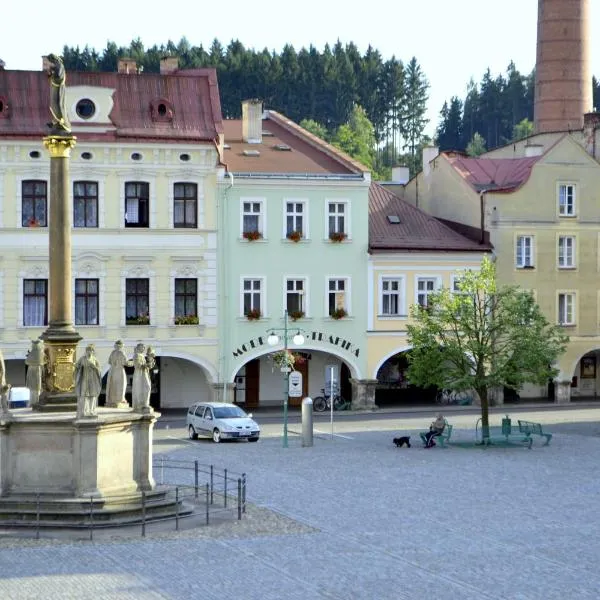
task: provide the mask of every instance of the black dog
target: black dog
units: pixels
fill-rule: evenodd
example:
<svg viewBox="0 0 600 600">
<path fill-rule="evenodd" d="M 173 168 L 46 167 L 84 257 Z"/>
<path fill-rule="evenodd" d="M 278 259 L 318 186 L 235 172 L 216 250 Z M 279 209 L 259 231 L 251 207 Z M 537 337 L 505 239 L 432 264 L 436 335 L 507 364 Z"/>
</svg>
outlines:
<svg viewBox="0 0 600 600">
<path fill-rule="evenodd" d="M 395 438 L 393 439 L 393 443 L 399 448 L 404 446 L 405 445 L 410 448 L 411 447 L 410 440 L 410 436 L 400 436 L 402 437 Z"/>
</svg>

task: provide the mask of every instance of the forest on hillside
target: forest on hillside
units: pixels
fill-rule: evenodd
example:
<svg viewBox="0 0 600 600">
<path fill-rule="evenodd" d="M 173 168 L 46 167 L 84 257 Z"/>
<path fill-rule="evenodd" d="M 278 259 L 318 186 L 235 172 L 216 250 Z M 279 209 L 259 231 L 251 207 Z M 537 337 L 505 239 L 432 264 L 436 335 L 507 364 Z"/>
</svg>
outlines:
<svg viewBox="0 0 600 600">
<path fill-rule="evenodd" d="M 420 167 L 422 147 L 433 142 L 425 135 L 429 82 L 415 56 L 404 62 L 394 56 L 385 60 L 378 50 L 370 46 L 361 54 L 355 44 L 338 42 L 319 51 L 313 46 L 297 50 L 289 43 L 279 52 L 247 48 L 237 39 L 225 46 L 216 38 L 208 48 L 193 46 L 184 37 L 177 43 L 170 41 L 163 45 L 146 48 L 139 38 L 124 47 L 109 41 L 103 50 L 64 46 L 62 55 L 67 70 L 86 71 L 116 71 L 119 57 L 134 58 L 142 72 L 159 72 L 160 59 L 165 56 L 178 56 L 180 69 L 213 67 L 217 70 L 223 115 L 226 119 L 240 117 L 242 99 L 257 98 L 263 100 L 266 108 L 276 110 L 339 146 L 372 168 L 378 178 L 388 179 L 391 165 L 402 164 L 410 166 L 412 176 Z M 505 74 L 492 75 L 488 68 L 480 82 L 469 81 L 465 98 L 452 97 L 441 107 L 435 142 L 443 150 L 461 150 L 476 154 L 530 134 L 533 117 L 534 72 L 523 75 L 511 61 Z M 600 96 L 599 84 L 594 78 L 594 106 Z"/>
</svg>

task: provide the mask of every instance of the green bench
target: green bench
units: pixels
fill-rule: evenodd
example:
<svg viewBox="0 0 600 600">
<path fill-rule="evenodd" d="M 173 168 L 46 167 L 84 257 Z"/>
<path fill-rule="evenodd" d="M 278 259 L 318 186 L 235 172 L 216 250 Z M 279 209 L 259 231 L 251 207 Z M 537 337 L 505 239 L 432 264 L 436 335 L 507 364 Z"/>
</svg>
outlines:
<svg viewBox="0 0 600 600">
<path fill-rule="evenodd" d="M 551 433 L 543 432 L 541 424 L 522 420 L 518 420 L 518 425 L 520 433 L 528 436 L 537 435 L 544 437 L 546 441 L 544 445 L 549 445 L 552 435 Z"/>
<path fill-rule="evenodd" d="M 452 432 L 453 426 L 454 425 L 450 425 L 445 419 L 445 426 L 443 432 L 439 435 L 434 437 L 437 446 L 438 441 L 441 447 L 445 447 L 445 444 L 450 440 Z M 426 444 L 426 434 L 429 432 L 420 432 L 419 435 L 423 443 Z"/>
</svg>

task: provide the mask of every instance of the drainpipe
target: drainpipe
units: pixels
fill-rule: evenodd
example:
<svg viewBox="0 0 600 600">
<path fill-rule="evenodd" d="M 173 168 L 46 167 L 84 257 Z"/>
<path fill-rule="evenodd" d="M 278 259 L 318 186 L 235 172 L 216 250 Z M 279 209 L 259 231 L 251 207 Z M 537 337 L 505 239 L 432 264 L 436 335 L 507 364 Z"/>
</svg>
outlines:
<svg viewBox="0 0 600 600">
<path fill-rule="evenodd" d="M 480 244 L 484 244 L 485 240 L 485 195 L 487 192 L 487 190 L 483 190 L 479 192 L 480 202 Z"/>
</svg>

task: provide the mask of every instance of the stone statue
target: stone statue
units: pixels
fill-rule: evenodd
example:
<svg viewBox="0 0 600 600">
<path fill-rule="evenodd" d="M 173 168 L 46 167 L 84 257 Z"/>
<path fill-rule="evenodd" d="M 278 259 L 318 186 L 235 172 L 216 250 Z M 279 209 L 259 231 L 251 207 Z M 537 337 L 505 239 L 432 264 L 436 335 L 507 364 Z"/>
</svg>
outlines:
<svg viewBox="0 0 600 600">
<path fill-rule="evenodd" d="M 150 375 L 150 370 L 154 368 L 155 364 L 155 354 L 150 346 L 147 351 L 143 343 L 138 343 L 135 348 L 134 355 L 132 360 L 134 369 L 132 388 L 132 402 L 134 411 L 139 412 L 151 412 L 150 403 L 151 384 Z"/>
<path fill-rule="evenodd" d="M 10 385 L 6 383 L 6 374 L 4 358 L 2 353 L 0 350 L 0 414 L 9 414 L 8 398 L 10 390 Z"/>
<path fill-rule="evenodd" d="M 65 97 L 66 73 L 62 59 L 53 54 L 49 54 L 46 58 L 50 64 L 47 71 L 50 82 L 50 111 L 52 120 L 48 125 L 51 130 L 49 134 L 63 136 L 71 134 L 71 125 L 67 115 Z"/>
<path fill-rule="evenodd" d="M 45 363 L 44 346 L 43 341 L 39 339 L 37 340 L 32 340 L 32 345 L 25 360 L 27 366 L 26 385 L 30 392 L 30 403 L 32 408 L 36 406 L 39 402 L 39 397 L 42 390 L 42 377 Z"/>
<path fill-rule="evenodd" d="M 95 347 L 92 345 L 88 345 L 85 351 L 85 355 L 78 360 L 75 366 L 75 386 L 77 397 L 77 414 L 78 418 L 87 417 L 94 417 L 97 413 L 97 403 L 98 397 L 101 391 L 101 374 L 100 365 L 95 355 Z"/>
<path fill-rule="evenodd" d="M 117 340 L 114 345 L 114 348 L 109 357 L 108 362 L 110 366 L 107 377 L 106 392 L 106 405 L 112 407 L 129 407 L 128 403 L 125 397 L 125 393 L 127 385 L 127 379 L 124 367 L 131 364 L 123 350 L 123 341 Z"/>
</svg>

